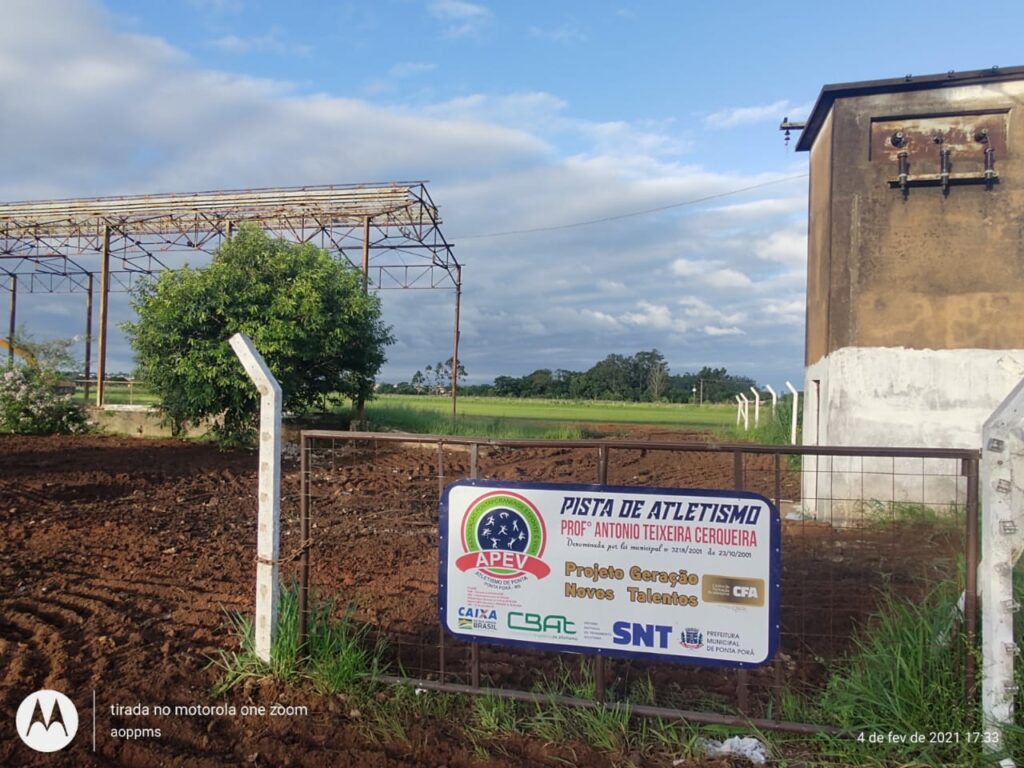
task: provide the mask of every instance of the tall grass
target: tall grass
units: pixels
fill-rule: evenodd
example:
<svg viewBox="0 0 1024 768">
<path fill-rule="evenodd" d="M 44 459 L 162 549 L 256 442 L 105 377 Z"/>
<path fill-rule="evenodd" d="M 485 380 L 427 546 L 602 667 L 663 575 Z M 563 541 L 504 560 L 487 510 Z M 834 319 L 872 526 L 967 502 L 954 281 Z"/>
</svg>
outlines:
<svg viewBox="0 0 1024 768">
<path fill-rule="evenodd" d="M 253 621 L 245 614 L 229 614 L 228 619 L 239 640 L 239 651 L 219 651 L 210 661 L 221 673 L 220 679 L 214 687 L 213 695 L 222 695 L 248 679 L 271 677 L 292 684 L 308 679 L 318 691 L 324 694 L 334 694 L 352 689 L 361 678 L 379 673 L 383 668 L 382 658 L 384 650 L 379 644 L 373 645 L 368 642 L 366 628 L 357 626 L 347 611 L 340 619 L 334 619 L 336 605 L 333 600 L 311 597 L 308 624 L 306 653 L 302 654 L 298 644 L 298 588 L 294 584 L 281 591 L 277 629 L 269 664 L 262 661 L 255 653 Z"/>
<path fill-rule="evenodd" d="M 792 398 L 785 398 L 780 400 L 774 413 L 769 405 L 762 404 L 758 426 L 753 426 L 753 408 L 750 413 L 750 430 L 744 430 L 742 424 L 732 426 L 724 430 L 726 436 L 740 440 L 762 444 L 781 445 L 791 445 Z M 798 429 L 797 438 L 800 442 L 800 423 Z"/>
<path fill-rule="evenodd" d="M 845 667 L 834 674 L 818 703 L 819 716 L 851 733 L 852 737 L 824 738 L 824 752 L 850 766 L 960 766 L 967 768 L 992 764 L 1008 754 L 1024 754 L 1024 719 L 1018 702 L 1017 720 L 1006 732 L 1008 753 L 988 754 L 975 735 L 982 731 L 978 708 L 965 702 L 963 673 L 967 654 L 975 652 L 966 646 L 963 632 L 955 631 L 961 619 L 955 607 L 958 595 L 956 585 L 947 583 L 920 601 L 909 601 L 887 596 L 876 619 L 855 640 L 855 650 Z M 1024 682 L 1024 673 L 1018 668 L 1018 683 Z M 1019 583 L 1016 591 L 1024 593 Z"/>
</svg>

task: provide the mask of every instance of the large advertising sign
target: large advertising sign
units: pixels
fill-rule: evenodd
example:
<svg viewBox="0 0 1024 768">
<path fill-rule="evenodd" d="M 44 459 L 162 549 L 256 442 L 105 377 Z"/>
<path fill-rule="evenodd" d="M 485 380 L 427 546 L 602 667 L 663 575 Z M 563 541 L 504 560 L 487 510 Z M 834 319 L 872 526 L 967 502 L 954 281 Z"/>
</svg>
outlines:
<svg viewBox="0 0 1024 768">
<path fill-rule="evenodd" d="M 777 648 L 779 635 L 780 525 L 778 510 L 763 496 L 745 492 L 461 480 L 446 487 L 440 506 L 439 608 L 442 625 L 457 637 L 497 644 L 737 667 L 755 667 L 770 661 Z"/>
</svg>

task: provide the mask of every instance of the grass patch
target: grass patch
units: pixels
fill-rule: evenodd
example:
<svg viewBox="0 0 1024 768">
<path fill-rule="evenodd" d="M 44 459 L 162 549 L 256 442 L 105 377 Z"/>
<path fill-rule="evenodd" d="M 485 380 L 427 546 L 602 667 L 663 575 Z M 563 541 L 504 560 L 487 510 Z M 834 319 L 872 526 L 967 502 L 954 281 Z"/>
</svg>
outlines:
<svg viewBox="0 0 1024 768">
<path fill-rule="evenodd" d="M 860 503 L 860 519 L 865 527 L 874 528 L 896 526 L 904 526 L 936 529 L 940 530 L 961 528 L 964 524 L 965 507 L 952 502 L 939 507 L 912 502 L 892 501 L 884 501 L 872 499 Z"/>
<path fill-rule="evenodd" d="M 413 433 L 506 439 L 524 438 L 569 440 L 590 437 L 589 433 L 579 425 L 509 419 L 493 416 L 459 415 L 453 423 L 451 414 L 419 409 L 402 404 L 375 402 L 367 404 L 366 415 L 372 425 Z"/>
<path fill-rule="evenodd" d="M 979 710 L 964 703 L 963 672 L 966 655 L 974 651 L 966 647 L 964 634 L 952 631 L 959 618 L 954 608 L 960 591 L 953 582 L 935 590 L 923 600 L 909 601 L 887 596 L 875 621 L 854 640 L 854 651 L 843 668 L 834 674 L 815 708 L 820 721 L 833 723 L 853 734 L 853 738 L 822 737 L 823 753 L 847 765 L 870 766 L 960 766 L 967 768 L 992 764 L 1005 755 L 986 754 L 981 743 L 969 743 L 966 734 L 981 731 Z M 1007 753 L 1020 755 L 1024 746 L 1024 719 L 1018 694 L 1016 723 L 1007 730 Z M 923 733 L 925 743 L 870 742 L 871 734 L 891 734 L 907 737 Z M 929 734 L 959 734 L 960 740 L 948 739 L 929 740 Z M 1019 578 L 1016 589 L 1020 599 L 1024 599 L 1024 589 Z M 1017 667 L 1017 684 L 1024 683 L 1024 671 Z"/>
<path fill-rule="evenodd" d="M 458 401 L 459 418 L 474 426 L 491 421 L 514 424 L 543 422 L 558 427 L 568 425 L 584 430 L 588 424 L 629 424 L 652 425 L 691 430 L 709 430 L 729 426 L 735 410 L 729 405 L 704 405 L 591 401 L 550 400 L 528 398 L 460 397 Z M 451 400 L 442 396 L 382 395 L 367 404 L 367 415 L 371 422 L 389 423 L 374 413 L 386 416 L 390 409 L 398 407 L 421 413 L 434 414 L 451 423 Z"/>
<path fill-rule="evenodd" d="M 721 430 L 722 437 L 759 444 L 780 445 L 791 445 L 792 413 L 792 398 L 780 400 L 773 415 L 770 404 L 762 404 L 760 419 L 757 427 L 753 426 L 753 407 L 750 408 L 750 430 L 744 430 L 741 424 L 735 424 L 735 406 L 730 406 L 730 414 L 734 417 L 729 425 Z M 799 445 L 801 438 L 800 425 L 798 424 L 797 441 Z"/>
<path fill-rule="evenodd" d="M 272 677 L 286 683 L 311 682 L 318 692 L 329 695 L 353 690 L 363 678 L 383 671 L 383 646 L 368 643 L 366 628 L 357 626 L 348 611 L 339 619 L 334 618 L 336 601 L 311 596 L 308 620 L 308 662 L 303 664 L 298 643 L 298 588 L 295 584 L 281 590 L 277 630 L 269 664 L 259 659 L 255 652 L 253 620 L 242 614 L 229 614 L 228 619 L 241 644 L 238 651 L 220 651 L 210 661 L 211 665 L 221 671 L 221 680 L 214 686 L 213 695 L 223 695 L 248 679 Z"/>
</svg>

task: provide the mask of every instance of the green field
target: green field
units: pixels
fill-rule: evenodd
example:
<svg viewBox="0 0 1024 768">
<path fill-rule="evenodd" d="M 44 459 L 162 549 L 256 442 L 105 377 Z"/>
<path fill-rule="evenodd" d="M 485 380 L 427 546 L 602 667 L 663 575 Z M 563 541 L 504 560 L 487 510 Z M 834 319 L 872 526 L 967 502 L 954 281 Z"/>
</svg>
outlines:
<svg viewBox="0 0 1024 768">
<path fill-rule="evenodd" d="M 129 382 L 121 380 L 106 380 L 105 385 L 105 403 L 111 405 L 157 405 L 160 397 L 150 392 L 146 384 L 139 382 Z M 85 391 L 82 381 L 77 381 L 73 398 L 83 404 L 90 405 L 95 404 L 96 390 L 95 381 L 90 382 L 88 403 L 85 398 Z"/>
<path fill-rule="evenodd" d="M 451 400 L 444 396 L 380 395 L 367 404 L 367 417 L 370 422 L 408 431 L 491 436 L 496 437 L 548 437 L 567 438 L 584 437 L 595 424 L 636 424 L 660 426 L 685 430 L 714 430 L 729 426 L 734 422 L 735 407 L 727 405 L 704 405 L 606 402 L 600 401 L 570 401 L 508 398 L 466 397 L 458 399 L 458 420 L 453 431 L 451 421 Z"/>
</svg>

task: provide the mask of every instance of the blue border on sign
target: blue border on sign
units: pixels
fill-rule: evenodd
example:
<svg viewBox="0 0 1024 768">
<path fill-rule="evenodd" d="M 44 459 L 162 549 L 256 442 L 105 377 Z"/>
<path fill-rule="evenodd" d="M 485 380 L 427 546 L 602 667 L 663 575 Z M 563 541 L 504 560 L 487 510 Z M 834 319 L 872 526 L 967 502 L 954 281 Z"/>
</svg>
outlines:
<svg viewBox="0 0 1024 768">
<path fill-rule="evenodd" d="M 594 655 L 729 668 L 751 669 L 765 666 L 777 653 L 780 637 L 781 557 L 781 521 L 779 511 L 771 500 L 764 496 L 747 491 L 693 488 L 660 488 L 571 483 L 531 483 L 485 480 L 460 480 L 446 486 L 441 497 L 439 512 L 439 551 L 438 596 L 439 618 L 442 629 L 455 638 L 505 647 L 516 647 Z M 468 487 L 518 490 L 573 491 L 626 493 L 634 495 L 663 495 L 678 496 L 699 495 L 728 498 L 745 498 L 765 502 L 770 513 L 769 592 L 769 645 L 766 657 L 758 662 L 734 661 L 649 652 L 585 647 L 563 643 L 507 639 L 471 633 L 458 632 L 450 628 L 446 623 L 447 606 L 448 524 L 450 491 L 457 487 Z"/>
</svg>

